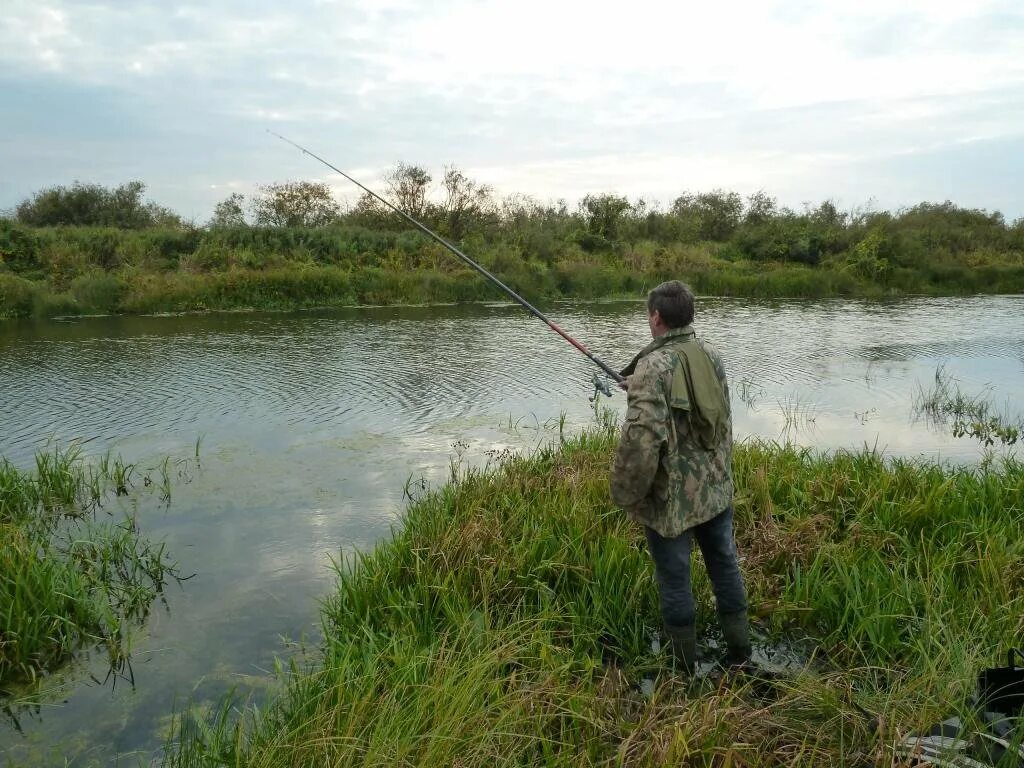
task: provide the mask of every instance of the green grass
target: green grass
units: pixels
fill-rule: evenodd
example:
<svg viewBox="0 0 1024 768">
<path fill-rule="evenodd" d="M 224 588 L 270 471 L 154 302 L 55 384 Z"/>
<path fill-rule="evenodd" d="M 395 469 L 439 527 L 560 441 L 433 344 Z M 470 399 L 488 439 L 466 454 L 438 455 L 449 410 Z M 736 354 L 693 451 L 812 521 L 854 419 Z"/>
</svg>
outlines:
<svg viewBox="0 0 1024 768">
<path fill-rule="evenodd" d="M 273 228 L 119 230 L 102 227 L 26 227 L 0 222 L 0 318 L 98 313 L 136 313 L 255 309 L 299 309 L 312 307 L 470 301 L 503 298 L 503 294 L 437 244 L 416 233 L 380 231 L 341 225 L 315 229 Z M 939 250 L 913 259 L 897 260 L 883 271 L 863 271 L 842 250 L 817 263 L 755 258 L 729 242 L 663 242 L 643 238 L 609 244 L 607 250 L 587 251 L 568 234 L 538 252 L 511 229 L 502 236 L 475 236 L 463 244 L 469 254 L 528 299 L 640 297 L 664 279 L 684 279 L 701 295 L 768 297 L 875 297 L 912 294 L 1014 293 L 1024 291 L 1024 256 L 1012 248 L 949 253 Z"/>
<path fill-rule="evenodd" d="M 107 454 L 94 463 L 87 463 L 75 448 L 59 448 L 37 453 L 34 470 L 25 471 L 0 458 L 0 685 L 7 686 L 31 681 L 61 664 L 83 645 L 101 644 L 108 653 L 113 671 L 126 667 L 131 625 L 144 617 L 167 582 L 179 576 L 163 545 L 150 542 L 141 534 L 131 514 L 118 519 L 102 510 L 112 497 L 131 495 L 137 467 Z M 166 466 L 154 476 L 142 475 L 146 485 L 159 490 L 164 501 L 170 501 Z"/>
<path fill-rule="evenodd" d="M 669 673 L 664 656 L 650 649 L 659 621 L 651 568 L 640 533 L 608 499 L 607 474 L 615 438 L 611 429 L 600 429 L 487 471 L 471 471 L 412 503 L 395 537 L 339 566 L 338 588 L 323 601 L 323 659 L 285 675 L 281 694 L 267 709 L 236 712 L 228 701 L 212 716 L 181 715 L 164 760 L 169 766 L 528 765 L 891 765 L 892 746 L 903 736 L 956 712 L 971 720 L 967 702 L 976 671 L 1024 634 L 1024 465 L 1014 462 L 971 470 L 891 459 L 870 452 L 822 454 L 766 443 L 741 443 L 735 452 L 737 533 L 753 610 L 772 637 L 813 636 L 821 656 L 815 667 L 769 686 L 688 682 Z M 700 622 L 712 621 L 710 586 L 700 565 L 694 569 Z M 643 676 L 656 678 L 652 696 L 643 696 L 637 686 Z"/>
</svg>

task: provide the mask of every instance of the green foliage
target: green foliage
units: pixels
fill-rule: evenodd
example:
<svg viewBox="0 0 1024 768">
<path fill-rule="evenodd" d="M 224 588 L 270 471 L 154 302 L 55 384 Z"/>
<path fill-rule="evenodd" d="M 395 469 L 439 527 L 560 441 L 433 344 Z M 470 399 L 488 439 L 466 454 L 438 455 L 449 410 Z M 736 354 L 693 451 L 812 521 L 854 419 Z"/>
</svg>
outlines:
<svg viewBox="0 0 1024 768">
<path fill-rule="evenodd" d="M 777 202 L 774 198 L 762 191 L 759 191 L 748 197 L 746 207 L 743 218 L 743 223 L 749 225 L 758 225 L 775 217 L 778 213 L 778 206 Z"/>
<path fill-rule="evenodd" d="M 607 296 L 639 293 L 642 289 L 642 283 L 638 276 L 606 264 L 580 260 L 558 264 L 555 269 L 558 292 L 563 295 L 584 298 L 598 298 Z"/>
<path fill-rule="evenodd" d="M 396 168 L 386 176 L 385 181 L 390 193 L 391 201 L 398 209 L 417 219 L 422 219 L 427 207 L 428 190 L 432 179 L 429 173 L 420 166 L 399 163 Z M 365 208 L 378 209 L 379 203 L 364 195 L 363 204 Z"/>
<path fill-rule="evenodd" d="M 327 225 L 336 219 L 340 210 L 327 185 L 323 183 L 301 181 L 267 185 L 260 188 L 260 192 L 251 203 L 253 217 L 257 226 L 276 227 L 318 227 Z M 237 226 L 237 221 L 229 223 Z"/>
<path fill-rule="evenodd" d="M 82 314 L 82 309 L 71 294 L 62 292 L 56 293 L 40 293 L 36 294 L 32 309 L 33 316 L 41 318 L 51 318 L 78 315 Z"/>
<path fill-rule="evenodd" d="M 934 258 L 935 253 L 950 254 L 963 253 L 983 247 L 1007 248 L 1010 244 L 1009 231 L 1005 224 L 1002 214 L 958 207 L 948 200 L 940 204 L 922 203 L 902 212 L 894 222 L 893 235 L 896 240 L 896 254 L 905 253 L 904 263 L 915 260 Z"/>
<path fill-rule="evenodd" d="M 870 230 L 865 237 L 852 247 L 847 257 L 847 261 L 851 268 L 860 276 L 866 279 L 876 281 L 885 277 L 891 269 L 891 264 L 884 254 L 883 247 L 885 243 L 883 232 L 881 228 L 875 227 Z"/>
<path fill-rule="evenodd" d="M 632 207 L 626 198 L 614 195 L 607 194 L 603 195 L 586 195 L 579 205 L 589 234 L 610 243 L 618 239 L 620 222 L 624 216 Z"/>
<path fill-rule="evenodd" d="M 469 178 L 457 168 L 451 166 L 446 168 L 442 181 L 443 199 L 430 218 L 437 222 L 439 231 L 443 236 L 456 241 L 460 241 L 472 232 L 478 231 L 485 225 L 495 220 L 496 212 L 491 195 L 493 190 L 487 185 L 481 184 Z"/>
<path fill-rule="evenodd" d="M 824 202 L 818 208 L 798 214 L 786 208 L 778 208 L 774 200 L 760 194 L 751 198 L 750 206 L 742 224 L 737 229 L 731 241 L 747 258 L 760 261 L 790 261 L 813 265 L 820 263 L 824 258 L 847 247 L 849 237 L 843 217 L 830 202 Z"/>
<path fill-rule="evenodd" d="M 101 269 L 108 270 L 113 269 L 121 265 L 124 259 L 121 249 L 123 239 L 120 230 L 113 228 L 103 228 L 105 229 L 80 230 L 75 233 L 77 243 L 90 262 Z"/>
<path fill-rule="evenodd" d="M 639 295 L 665 279 L 683 278 L 701 293 L 741 296 L 878 296 L 900 294 L 1016 293 L 1024 289 L 1024 222 L 1008 227 L 1000 214 L 927 202 L 899 212 L 840 212 L 830 200 L 795 213 L 761 191 L 746 199 L 722 190 L 680 196 L 669 210 L 614 195 L 587 195 L 574 212 L 562 201 L 547 205 L 517 194 L 495 202 L 491 190 L 454 168 L 446 168 L 439 199 L 430 194 L 431 175 L 419 166 L 401 165 L 388 176 L 389 199 L 453 240 L 499 277 L 533 299 Z M 236 194 L 223 201 L 209 228 L 150 226 L 139 231 L 114 227 L 34 227 L 0 221 L 0 270 L 32 280 L 36 313 L 73 311 L 69 296 L 81 296 L 95 307 L 159 310 L 296 307 L 359 301 L 382 303 L 473 299 L 500 295 L 480 281 L 475 291 L 466 289 L 465 267 L 431 238 L 367 196 L 353 210 L 340 214 L 325 185 L 292 183 L 269 186 L 251 203 L 262 225 L 248 226 L 240 214 L 245 199 Z M 313 274 L 328 278 L 330 288 L 302 298 L 292 290 L 308 278 L 282 279 L 281 270 L 306 270 L 316 265 L 338 270 Z M 128 287 L 122 296 L 111 279 L 92 292 L 96 269 L 112 274 Z M 17 288 L 19 314 L 25 314 L 24 285 Z M 284 295 L 272 295 L 273 286 L 283 286 Z"/>
<path fill-rule="evenodd" d="M 18 205 L 16 209 L 16 216 L 19 222 L 34 226 L 109 226 L 127 229 L 138 229 L 158 225 L 180 225 L 180 219 L 172 212 L 154 203 L 142 200 L 146 185 L 140 181 L 131 181 L 112 189 L 95 184 L 83 184 L 77 181 L 71 187 L 57 186 L 43 190 Z"/>
<path fill-rule="evenodd" d="M 138 239 L 139 246 L 142 252 L 156 261 L 170 267 L 176 266 L 182 257 L 194 252 L 204 240 L 204 233 L 200 230 L 192 227 L 162 228 L 157 227 L 140 232 Z"/>
<path fill-rule="evenodd" d="M 933 383 L 928 390 L 919 387 L 914 404 L 915 415 L 933 427 L 948 427 L 955 438 L 967 436 L 976 439 L 988 448 L 998 442 L 1003 445 L 1014 445 L 1024 431 L 1024 420 L 1009 413 L 997 411 L 987 393 L 968 395 L 961 390 L 958 383 L 949 375 L 944 366 L 940 365 L 936 371 Z"/>
<path fill-rule="evenodd" d="M 715 190 L 711 192 L 694 194 L 687 193 L 677 198 L 672 205 L 671 214 L 678 218 L 694 239 L 716 241 L 724 241 L 734 233 L 739 225 L 743 214 L 743 206 L 742 199 L 737 193 Z"/>
<path fill-rule="evenodd" d="M 32 230 L 7 219 L 0 219 L 0 270 L 6 269 L 16 273 L 34 273 L 42 267 L 39 257 L 39 251 L 38 242 Z"/>
<path fill-rule="evenodd" d="M 120 669 L 128 654 L 130 624 L 144 617 L 167 581 L 177 576 L 175 566 L 167 559 L 162 546 L 149 543 L 140 533 L 129 513 L 120 523 L 96 517 L 101 506 L 116 497 L 132 495 L 137 468 L 107 454 L 95 464 L 85 464 L 77 450 L 57 448 L 37 454 L 35 471 L 20 470 L 0 457 L 0 639 L 0 684 L 37 677 L 59 665 L 84 644 L 103 644 L 113 669 Z M 167 488 L 167 478 L 158 484 L 147 474 L 143 478 L 145 487 Z"/>
<path fill-rule="evenodd" d="M 29 316 L 32 312 L 37 291 L 36 286 L 31 282 L 20 277 L 2 272 L 0 272 L 0 318 L 12 318 Z"/>
<path fill-rule="evenodd" d="M 244 212 L 244 196 L 239 193 L 232 193 L 225 199 L 216 204 L 213 216 L 209 223 L 209 228 L 234 227 L 240 227 L 246 224 Z"/>
<path fill-rule="evenodd" d="M 87 311 L 98 313 L 112 313 L 118 309 L 127 289 L 125 284 L 119 277 L 100 271 L 93 271 L 82 275 L 74 279 L 71 283 L 70 291 L 79 306 Z"/>
</svg>

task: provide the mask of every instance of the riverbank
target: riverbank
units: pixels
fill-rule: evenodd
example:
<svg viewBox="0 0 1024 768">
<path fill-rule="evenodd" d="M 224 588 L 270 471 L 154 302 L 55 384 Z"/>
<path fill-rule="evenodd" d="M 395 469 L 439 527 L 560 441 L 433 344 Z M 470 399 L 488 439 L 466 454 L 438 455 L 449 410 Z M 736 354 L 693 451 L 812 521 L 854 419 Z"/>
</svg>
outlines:
<svg viewBox="0 0 1024 768">
<path fill-rule="evenodd" d="M 615 435 L 608 427 L 484 472 L 472 472 L 412 503 L 395 537 L 341 567 L 337 589 L 323 604 L 324 658 L 311 670 L 292 670 L 275 705 L 233 721 L 228 706 L 199 725 L 189 715 L 181 719 L 165 762 L 170 766 L 228 765 L 563 765 L 701 763 L 757 765 L 843 765 L 885 762 L 896 740 L 956 712 L 966 717 L 977 668 L 993 661 L 1024 632 L 1024 466 L 1013 462 L 971 470 L 903 460 L 884 460 L 873 452 L 823 454 L 758 442 L 741 443 L 735 452 L 737 530 L 753 612 L 771 639 L 811 635 L 821 650 L 816 669 L 764 687 L 687 682 L 665 672 L 665 656 L 652 650 L 651 637 L 659 619 L 650 568 L 639 534 L 607 498 L 607 471 Z M 709 583 L 698 565 L 695 580 L 702 625 L 712 621 Z M 652 691 L 640 692 L 643 677 L 654 679 Z"/>
<path fill-rule="evenodd" d="M 28 228 L 6 225 L 0 233 L 0 318 L 104 313 L 134 314 L 213 310 L 274 309 L 457 302 L 505 298 L 501 292 L 438 245 L 419 235 L 338 227 L 317 229 L 129 230 L 89 227 Z M 525 246 L 480 240 L 466 244 L 468 251 L 490 270 L 529 299 L 640 297 L 662 280 L 681 278 L 702 295 L 759 297 L 879 297 L 905 295 L 1007 294 L 1024 292 L 1024 257 L 1019 251 L 984 248 L 967 252 L 901 260 L 858 247 L 810 265 L 790 260 L 750 259 L 729 243 L 661 243 L 641 240 L 594 253 L 572 243 L 539 255 Z"/>
</svg>

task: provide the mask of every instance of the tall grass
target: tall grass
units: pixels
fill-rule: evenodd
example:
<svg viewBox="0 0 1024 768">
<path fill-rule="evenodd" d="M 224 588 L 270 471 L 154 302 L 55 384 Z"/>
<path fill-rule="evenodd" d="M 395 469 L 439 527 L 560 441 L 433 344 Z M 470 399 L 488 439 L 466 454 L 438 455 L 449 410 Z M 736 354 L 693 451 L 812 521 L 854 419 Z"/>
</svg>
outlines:
<svg viewBox="0 0 1024 768">
<path fill-rule="evenodd" d="M 640 534 L 609 501 L 606 478 L 615 434 L 604 428 L 486 471 L 470 471 L 410 505 L 401 530 L 374 550 L 338 564 L 338 588 L 323 603 L 323 659 L 306 669 L 291 668 L 278 699 L 269 709 L 232 714 L 227 703 L 211 719 L 182 714 L 164 757 L 169 766 L 458 765 L 893 765 L 893 747 L 905 734 L 958 711 L 970 723 L 969 695 L 977 668 L 1024 633 L 1024 466 L 1014 462 L 974 470 L 887 459 L 871 452 L 822 454 L 768 443 L 742 443 L 735 453 L 737 533 L 754 614 L 762 617 L 761 629 L 776 638 L 811 634 L 820 643 L 821 664 L 770 685 L 683 680 L 671 674 L 662 653 L 651 649 L 659 621 L 650 565 Z M 702 568 L 694 569 L 701 622 L 711 619 L 711 592 Z M 647 675 L 656 681 L 647 695 L 638 684 Z"/>
<path fill-rule="evenodd" d="M 108 454 L 95 463 L 86 463 L 77 449 L 57 447 L 37 453 L 34 470 L 24 471 L 0 458 L 0 684 L 11 685 L 34 678 L 56 667 L 83 645 L 100 643 L 106 648 L 114 672 L 128 668 L 127 651 L 131 624 L 145 616 L 168 581 L 178 577 L 178 571 L 161 546 L 145 539 L 130 514 L 119 519 L 99 512 L 111 497 L 131 494 L 136 467 Z M 168 481 L 155 482 L 145 474 L 145 485 L 164 488 Z"/>
<path fill-rule="evenodd" d="M 340 224 L 321 228 L 241 227 L 237 228 L 120 230 L 107 227 L 28 227 L 0 222 L 0 318 L 68 314 L 253 309 L 293 309 L 322 306 L 470 301 L 500 297 L 499 292 L 445 250 L 417 232 L 378 231 Z M 704 295 L 775 297 L 881 296 L 907 294 L 1013 293 L 1024 290 L 1024 267 L 1016 250 L 966 254 L 962 260 L 938 251 L 876 271 L 856 269 L 840 254 L 813 264 L 786 258 L 753 258 L 747 249 L 721 242 L 632 238 L 596 251 L 586 249 L 567 232 L 539 251 L 510 223 L 508 232 L 475 235 L 462 245 L 486 267 L 530 299 L 639 296 L 664 279 L 683 278 Z"/>
</svg>

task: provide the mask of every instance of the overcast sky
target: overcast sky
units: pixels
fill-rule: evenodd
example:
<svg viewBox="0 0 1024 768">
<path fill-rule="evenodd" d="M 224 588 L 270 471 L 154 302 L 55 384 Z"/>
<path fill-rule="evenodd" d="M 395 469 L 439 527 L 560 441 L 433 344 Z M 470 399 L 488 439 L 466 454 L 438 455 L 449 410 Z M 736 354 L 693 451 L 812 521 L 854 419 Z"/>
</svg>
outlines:
<svg viewBox="0 0 1024 768">
<path fill-rule="evenodd" d="M 421 164 L 436 174 L 449 163 L 499 191 L 574 202 L 587 192 L 614 192 L 669 202 L 682 192 L 726 188 L 748 194 L 762 189 L 790 206 L 831 198 L 847 209 L 870 203 L 885 209 L 933 199 L 1003 211 L 1010 220 L 1024 215 L 1024 3 L 1019 0 L 895 0 L 747 2 L 565 2 L 554 0 L 402 2 L 398 0 L 234 0 L 197 4 L 157 1 L 88 2 L 4 0 L 0 28 L 0 210 L 41 188 L 78 180 L 113 185 L 134 178 L 148 183 L 148 196 L 201 223 L 232 190 L 249 194 L 257 184 L 294 179 L 325 180 L 349 203 L 357 197 L 344 182 L 264 131 L 272 127 L 371 184 L 398 161 Z"/>
</svg>

